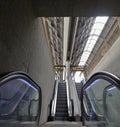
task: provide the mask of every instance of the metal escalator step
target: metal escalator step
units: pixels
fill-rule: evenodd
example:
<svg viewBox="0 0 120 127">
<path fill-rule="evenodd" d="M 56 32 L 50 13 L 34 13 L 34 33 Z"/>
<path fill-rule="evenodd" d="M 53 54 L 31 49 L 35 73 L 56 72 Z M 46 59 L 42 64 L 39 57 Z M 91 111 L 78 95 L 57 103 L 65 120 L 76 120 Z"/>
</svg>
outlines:
<svg viewBox="0 0 120 127">
<path fill-rule="evenodd" d="M 67 112 L 56 112 L 56 115 L 54 116 L 58 116 L 59 118 L 59 116 L 64 117 L 66 116 L 67 118 L 68 114 Z"/>
<path fill-rule="evenodd" d="M 67 121 L 68 119 L 68 117 L 56 117 L 55 120 Z"/>
<path fill-rule="evenodd" d="M 60 103 L 56 109 L 67 109 L 67 106 L 66 105 L 62 105 Z"/>
<path fill-rule="evenodd" d="M 58 108 L 57 107 L 56 112 L 68 112 L 67 108 Z"/>
<path fill-rule="evenodd" d="M 57 97 L 58 98 L 67 98 L 67 95 L 65 94 L 66 95 L 62 94 L 58 94 Z"/>
<path fill-rule="evenodd" d="M 57 103 L 65 103 L 65 101 L 67 105 L 67 100 L 66 99 L 62 100 L 63 99 L 59 100 L 58 99 Z"/>
<path fill-rule="evenodd" d="M 60 98 L 66 98 L 67 100 L 67 96 L 61 95 L 59 95 L 57 96 L 58 100 Z"/>
<path fill-rule="evenodd" d="M 59 99 L 60 98 L 61 99 L 62 98 L 66 98 L 67 100 L 67 95 L 63 95 L 61 94 L 60 96 L 60 94 L 56 97 Z"/>
<path fill-rule="evenodd" d="M 62 102 L 57 102 L 57 105 L 67 105 L 67 102 L 64 102 L 60 101 Z"/>
<path fill-rule="evenodd" d="M 78 96 L 79 100 L 81 96 L 81 92 L 82 84 L 78 83 L 76 83 L 76 88 Z"/>
<path fill-rule="evenodd" d="M 66 95 L 66 92 L 60 91 L 58 91 L 58 95 Z"/>
<path fill-rule="evenodd" d="M 65 98 L 61 99 L 63 98 L 60 98 L 56 101 L 58 102 L 62 102 L 60 101 L 64 102 L 67 102 L 67 99 Z"/>
<path fill-rule="evenodd" d="M 66 86 L 61 83 L 62 84 L 59 83 L 58 87 L 57 102 L 56 109 L 55 120 L 68 120 L 68 112 L 67 103 L 67 99 Z"/>
<path fill-rule="evenodd" d="M 61 99 L 65 100 L 66 99 L 67 101 L 67 97 L 59 96 L 58 96 L 57 100 L 63 100 Z"/>
</svg>

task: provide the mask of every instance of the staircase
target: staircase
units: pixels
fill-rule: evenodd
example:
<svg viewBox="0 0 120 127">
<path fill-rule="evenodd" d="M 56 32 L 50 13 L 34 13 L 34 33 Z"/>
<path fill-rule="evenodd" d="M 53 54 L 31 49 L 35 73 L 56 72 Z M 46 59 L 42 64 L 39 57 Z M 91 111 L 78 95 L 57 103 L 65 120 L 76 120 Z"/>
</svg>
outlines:
<svg viewBox="0 0 120 127">
<path fill-rule="evenodd" d="M 67 98 L 66 87 L 65 83 L 59 83 L 58 85 L 58 89 L 57 100 L 56 111 L 55 120 L 63 121 L 67 121 L 68 119 L 68 113 L 67 102 Z"/>
</svg>

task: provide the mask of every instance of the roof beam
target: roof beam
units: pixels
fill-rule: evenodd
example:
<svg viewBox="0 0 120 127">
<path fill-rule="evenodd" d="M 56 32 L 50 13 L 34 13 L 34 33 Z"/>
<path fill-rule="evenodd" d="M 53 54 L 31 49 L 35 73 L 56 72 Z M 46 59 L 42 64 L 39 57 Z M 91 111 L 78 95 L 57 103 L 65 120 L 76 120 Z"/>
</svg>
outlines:
<svg viewBox="0 0 120 127">
<path fill-rule="evenodd" d="M 69 27 L 68 40 L 67 53 L 67 61 L 71 61 L 72 54 L 75 40 L 75 37 L 77 29 L 78 21 L 78 17 L 71 17 L 70 20 Z"/>
</svg>

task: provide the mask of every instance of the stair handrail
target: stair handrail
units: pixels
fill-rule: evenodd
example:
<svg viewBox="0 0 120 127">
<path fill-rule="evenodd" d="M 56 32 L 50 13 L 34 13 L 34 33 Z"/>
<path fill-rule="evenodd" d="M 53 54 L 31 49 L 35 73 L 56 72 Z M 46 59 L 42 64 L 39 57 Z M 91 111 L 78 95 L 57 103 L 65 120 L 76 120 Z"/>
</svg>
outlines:
<svg viewBox="0 0 120 127">
<path fill-rule="evenodd" d="M 80 118 L 81 114 L 81 111 L 80 100 L 79 100 L 76 87 L 75 82 L 72 78 L 71 74 L 69 77 L 69 84 L 70 90 L 71 98 L 73 101 L 74 107 L 74 111 L 73 109 L 74 113 L 73 115 L 75 116 L 73 117 L 77 116 L 78 117 L 79 116 Z"/>
<path fill-rule="evenodd" d="M 66 81 L 66 87 L 67 99 L 68 112 L 69 117 L 72 117 L 73 114 L 72 109 L 72 104 L 70 94 L 70 89 L 68 83 L 68 78 Z"/>
<path fill-rule="evenodd" d="M 51 112 L 51 116 L 54 117 L 55 117 L 56 111 L 57 98 L 58 88 L 58 78 L 55 82 L 55 88 L 54 95 L 52 101 Z"/>
</svg>

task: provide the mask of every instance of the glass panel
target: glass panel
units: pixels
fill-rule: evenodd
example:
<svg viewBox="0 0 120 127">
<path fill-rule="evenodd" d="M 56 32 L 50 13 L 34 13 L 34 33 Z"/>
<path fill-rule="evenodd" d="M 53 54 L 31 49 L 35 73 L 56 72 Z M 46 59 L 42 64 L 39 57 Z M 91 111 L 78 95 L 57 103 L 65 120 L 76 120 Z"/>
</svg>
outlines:
<svg viewBox="0 0 120 127">
<path fill-rule="evenodd" d="M 97 40 L 99 36 L 95 35 L 95 33 L 89 37 L 88 40 L 95 40 L 96 41 Z"/>
<path fill-rule="evenodd" d="M 111 127 L 111 125 L 107 123 L 108 118 L 106 116 L 104 112 L 106 112 L 104 104 L 105 98 L 104 96 L 106 88 L 109 86 L 111 86 L 111 83 L 103 79 L 99 79 L 95 80 L 95 81 L 91 83 L 91 85 L 87 87 L 84 91 L 84 108 L 85 112 L 84 113 L 85 119 L 85 123 L 89 126 L 93 127 L 93 126 L 97 127 L 101 126 L 102 127 Z M 112 105 L 112 103 L 109 98 L 107 100 L 106 98 L 106 103 L 109 103 L 107 107 L 111 109 L 110 104 Z M 116 104 L 111 108 L 117 108 L 115 106 Z M 111 115 L 112 117 L 111 111 L 112 112 L 110 109 L 111 112 L 109 112 Z M 110 120 L 113 118 L 109 118 Z M 120 101 L 116 102 L 119 103 Z M 114 109 L 116 110 L 118 109 Z M 115 113 L 114 115 L 116 115 Z M 119 94 L 120 96 L 120 93 Z M 119 108 L 120 110 L 120 107 Z M 109 117 L 109 114 L 108 115 Z"/>
<path fill-rule="evenodd" d="M 103 29 L 104 25 L 104 23 L 95 23 L 93 27 L 93 29 Z"/>
<path fill-rule="evenodd" d="M 78 64 L 81 66 L 84 66 L 86 61 L 82 61 Z"/>
<path fill-rule="evenodd" d="M 93 26 L 89 35 L 89 38 L 88 39 L 85 47 L 82 55 L 83 56 L 85 51 L 89 49 L 89 50 L 91 53 L 93 49 L 102 31 L 103 30 L 106 23 L 108 19 L 108 17 L 96 17 L 95 22 L 93 25 Z M 85 64 L 81 64 L 81 61 L 83 61 L 83 57 L 81 57 L 79 64 L 79 65 L 83 66 L 81 65 L 85 66 L 85 65 L 87 61 L 87 60 L 83 63 Z M 92 44 L 91 45 L 91 46 L 88 45 Z"/>
<path fill-rule="evenodd" d="M 105 110 L 107 111 L 106 114 L 106 118 L 109 125 L 117 127 L 120 127 L 120 116 L 119 118 L 120 112 L 120 91 L 117 87 L 113 86 L 109 86 L 111 87 L 107 87 L 105 91 Z"/>
<path fill-rule="evenodd" d="M 23 127 L 23 123 L 26 125 L 28 123 L 31 125 L 36 125 L 36 122 L 38 118 L 38 114 L 39 100 L 39 91 L 33 86 L 28 82 L 22 79 L 15 79 L 10 81 L 3 83 L 5 84 L 1 84 L 0 89 L 0 126 L 11 127 L 21 127 L 19 126 Z"/>
<path fill-rule="evenodd" d="M 96 18 L 95 22 L 97 22 L 106 23 L 108 19 L 108 17 L 104 16 L 103 17 L 99 16 L 97 17 Z"/>
<path fill-rule="evenodd" d="M 96 29 L 95 32 L 96 35 L 100 35 L 101 31 L 100 29 Z"/>
</svg>

